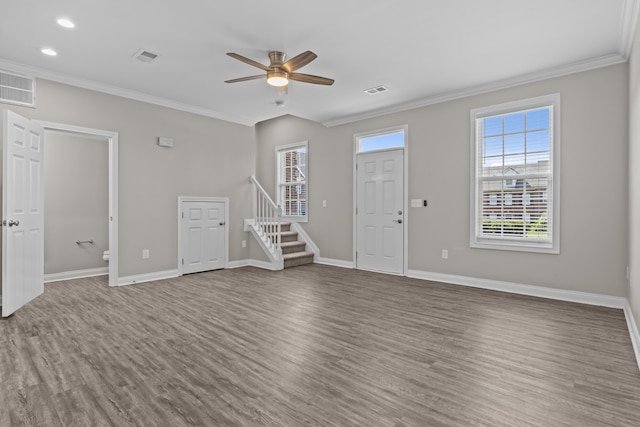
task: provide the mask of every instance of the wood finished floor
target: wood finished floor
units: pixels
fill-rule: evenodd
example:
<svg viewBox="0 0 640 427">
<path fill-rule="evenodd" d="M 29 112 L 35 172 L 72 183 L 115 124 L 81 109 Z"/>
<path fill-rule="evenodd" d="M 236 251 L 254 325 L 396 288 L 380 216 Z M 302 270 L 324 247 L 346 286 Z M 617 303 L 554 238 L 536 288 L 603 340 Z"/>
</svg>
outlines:
<svg viewBox="0 0 640 427">
<path fill-rule="evenodd" d="M 47 284 L 44 295 L 0 323 L 0 426 L 397 426 L 640 426 L 640 377 L 622 311 L 325 266 L 312 265 L 274 272 L 250 268 L 217 271 L 118 288 L 108 288 L 104 277 Z"/>
</svg>

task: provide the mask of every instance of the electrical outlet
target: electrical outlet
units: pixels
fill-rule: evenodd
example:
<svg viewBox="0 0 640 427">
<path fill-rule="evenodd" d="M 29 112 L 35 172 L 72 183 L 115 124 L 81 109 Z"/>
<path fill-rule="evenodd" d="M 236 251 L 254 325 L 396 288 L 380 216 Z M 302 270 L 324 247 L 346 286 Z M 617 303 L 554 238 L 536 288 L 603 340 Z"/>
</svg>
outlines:
<svg viewBox="0 0 640 427">
<path fill-rule="evenodd" d="M 149 259 L 150 256 L 149 251 L 148 249 L 144 249 L 142 252 L 142 259 Z"/>
<path fill-rule="evenodd" d="M 241 242 L 241 246 L 242 248 L 246 248 L 247 245 L 246 240 L 242 240 Z"/>
<path fill-rule="evenodd" d="M 324 200 L 322 202 L 322 207 L 325 208 L 327 207 L 327 202 L 328 201 Z"/>
<path fill-rule="evenodd" d="M 446 249 L 442 249 L 442 259 L 448 259 L 448 250 Z"/>
</svg>

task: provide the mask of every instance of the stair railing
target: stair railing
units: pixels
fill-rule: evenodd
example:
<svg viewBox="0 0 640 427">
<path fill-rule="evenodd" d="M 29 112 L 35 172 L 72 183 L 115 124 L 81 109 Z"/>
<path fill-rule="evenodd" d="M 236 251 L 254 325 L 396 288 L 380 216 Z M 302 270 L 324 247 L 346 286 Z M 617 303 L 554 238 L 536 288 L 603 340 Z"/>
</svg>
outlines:
<svg viewBox="0 0 640 427">
<path fill-rule="evenodd" d="M 275 204 L 254 176 L 250 176 L 250 181 L 254 186 L 256 194 L 254 200 L 255 204 L 254 209 L 254 216 L 255 224 L 261 236 L 265 238 L 267 245 L 271 245 L 274 254 L 281 257 L 281 233 L 282 211 L 281 207 Z"/>
</svg>

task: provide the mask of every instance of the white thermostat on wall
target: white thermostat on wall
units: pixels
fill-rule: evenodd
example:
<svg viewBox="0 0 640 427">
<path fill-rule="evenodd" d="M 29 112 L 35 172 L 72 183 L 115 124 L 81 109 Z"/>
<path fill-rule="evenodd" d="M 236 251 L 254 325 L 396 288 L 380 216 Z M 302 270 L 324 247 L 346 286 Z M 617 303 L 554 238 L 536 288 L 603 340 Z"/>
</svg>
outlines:
<svg viewBox="0 0 640 427">
<path fill-rule="evenodd" d="M 164 147 L 172 147 L 174 146 L 174 142 L 173 138 L 165 137 L 158 137 L 158 145 Z"/>
</svg>

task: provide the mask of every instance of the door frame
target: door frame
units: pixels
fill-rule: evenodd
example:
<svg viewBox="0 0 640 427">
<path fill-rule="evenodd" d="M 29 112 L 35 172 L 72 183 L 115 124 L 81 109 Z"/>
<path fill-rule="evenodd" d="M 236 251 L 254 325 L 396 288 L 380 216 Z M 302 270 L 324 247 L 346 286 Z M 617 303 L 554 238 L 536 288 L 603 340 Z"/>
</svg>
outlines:
<svg viewBox="0 0 640 427">
<path fill-rule="evenodd" d="M 408 238 L 409 220 L 408 177 L 409 167 L 408 125 L 405 124 L 381 129 L 354 134 L 353 139 L 353 153 L 352 172 L 353 190 L 352 221 L 353 235 L 352 252 L 353 268 L 358 269 L 356 253 L 357 251 L 357 217 L 356 213 L 358 192 L 357 194 L 357 172 L 356 168 L 359 145 L 359 140 L 364 137 L 371 137 L 389 133 L 396 131 L 403 130 L 404 134 L 404 147 L 399 147 L 382 150 L 370 151 L 375 152 L 395 150 L 402 150 L 403 152 L 403 219 L 404 223 L 403 234 L 403 271 L 402 275 L 408 275 Z"/>
<path fill-rule="evenodd" d="M 224 236 L 225 240 L 224 251 L 224 269 L 227 269 L 229 264 L 229 228 L 230 223 L 229 212 L 229 197 L 206 197 L 184 196 L 178 196 L 178 209 L 177 213 L 178 233 L 178 249 L 177 268 L 179 277 L 183 275 L 183 268 L 182 261 L 183 255 L 182 246 L 183 242 L 182 223 L 182 210 L 184 202 L 220 202 L 224 203 L 225 221 L 225 225 Z"/>
<path fill-rule="evenodd" d="M 63 124 L 38 120 L 33 120 L 44 128 L 46 138 L 46 131 L 49 131 L 75 134 L 93 137 L 106 138 L 108 145 L 108 179 L 109 187 L 108 191 L 109 217 L 109 243 L 108 282 L 109 286 L 118 286 L 118 169 L 118 146 L 119 134 L 115 132 Z"/>
</svg>

